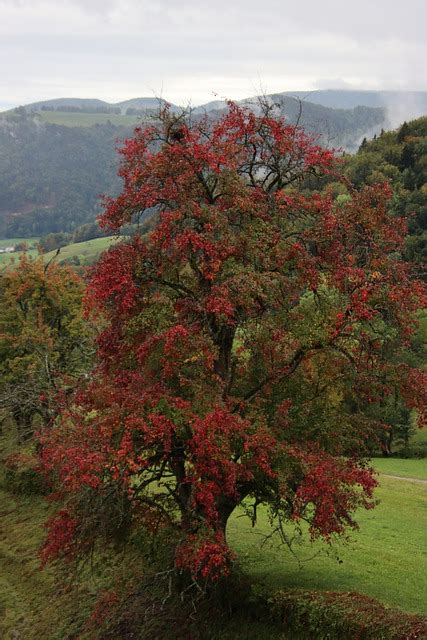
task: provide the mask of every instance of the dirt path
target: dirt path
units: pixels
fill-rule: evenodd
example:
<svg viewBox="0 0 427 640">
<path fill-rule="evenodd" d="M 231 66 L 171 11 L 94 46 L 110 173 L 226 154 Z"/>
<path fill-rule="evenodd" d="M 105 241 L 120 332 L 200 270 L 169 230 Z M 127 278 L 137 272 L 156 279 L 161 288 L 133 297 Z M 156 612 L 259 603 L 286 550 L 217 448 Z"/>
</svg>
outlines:
<svg viewBox="0 0 427 640">
<path fill-rule="evenodd" d="M 387 478 L 391 478 L 401 480 L 418 483 L 425 484 L 427 484 L 427 480 L 426 479 L 422 479 L 411 477 L 401 476 L 388 474 L 380 473 L 380 475 Z"/>
</svg>

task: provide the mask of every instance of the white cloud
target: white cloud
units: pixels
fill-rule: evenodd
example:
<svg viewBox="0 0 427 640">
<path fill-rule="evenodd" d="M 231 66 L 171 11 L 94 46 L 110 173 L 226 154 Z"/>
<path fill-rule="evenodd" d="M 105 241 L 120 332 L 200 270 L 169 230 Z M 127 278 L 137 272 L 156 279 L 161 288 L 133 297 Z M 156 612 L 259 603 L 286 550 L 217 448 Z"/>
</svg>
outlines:
<svg viewBox="0 0 427 640">
<path fill-rule="evenodd" d="M 333 85 L 361 88 L 394 88 L 427 89 L 424 64 L 427 54 L 424 27 L 427 10 L 424 0 L 407 0 L 405 4 L 385 0 L 359 0 L 357 4 L 338 0 L 307 0 L 303 5 L 292 0 L 271 0 L 267 3 L 251 0 L 218 0 L 214 3 L 184 0 L 0 0 L 0 98 L 3 103 L 26 103 L 40 99 L 63 96 L 99 97 L 111 101 L 142 95 L 161 94 L 174 102 L 201 102 L 211 100 L 214 93 L 239 99 L 258 91 L 260 84 L 268 91 L 325 87 L 330 78 Z"/>
</svg>

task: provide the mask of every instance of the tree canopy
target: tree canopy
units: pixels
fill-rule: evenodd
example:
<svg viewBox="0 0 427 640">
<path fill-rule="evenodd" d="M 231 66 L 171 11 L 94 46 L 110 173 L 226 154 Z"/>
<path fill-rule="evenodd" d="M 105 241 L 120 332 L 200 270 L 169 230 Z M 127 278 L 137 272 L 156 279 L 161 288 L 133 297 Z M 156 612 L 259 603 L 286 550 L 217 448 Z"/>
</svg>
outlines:
<svg viewBox="0 0 427 640">
<path fill-rule="evenodd" d="M 57 415 L 60 392 L 68 387 L 72 388 L 77 380 L 89 367 L 93 330 L 83 318 L 82 308 L 83 282 L 70 268 L 51 263 L 46 265 L 42 258 L 32 259 L 23 254 L 17 264 L 10 265 L 0 274 L 0 407 L 10 412 L 17 423 L 20 439 L 32 436 L 34 416 L 39 415 L 46 425 Z"/>
<path fill-rule="evenodd" d="M 286 540 L 285 524 L 307 521 L 311 536 L 329 540 L 355 526 L 354 513 L 358 507 L 372 508 L 376 482 L 365 460 L 366 444 L 384 427 L 368 411 L 369 406 L 390 394 L 397 383 L 407 408 L 422 408 L 423 373 L 398 360 L 415 325 L 413 317 L 424 296 L 423 284 L 412 278 L 410 266 L 398 259 L 406 229 L 405 220 L 387 214 L 391 191 L 385 183 L 353 190 L 347 183 L 348 197 L 336 201 L 326 193 L 302 194 L 296 186 L 310 175 L 344 179 L 332 153 L 317 145 L 299 129 L 276 116 L 275 107 L 263 102 L 256 114 L 231 103 L 226 113 L 215 121 L 177 116 L 163 110 L 158 125 L 137 130 L 121 150 L 123 189 L 119 197 L 107 200 L 101 223 L 115 232 L 155 206 L 160 220 L 145 239 L 137 236 L 108 250 L 94 268 L 87 296 L 88 310 L 106 323 L 98 342 L 98 363 L 89 381 L 82 385 L 56 424 L 43 438 L 44 469 L 56 480 L 60 505 L 44 548 L 44 559 L 60 556 L 75 557 L 90 552 L 97 541 L 108 544 L 134 536 L 156 537 L 165 531 L 171 547 L 170 565 L 201 583 L 227 575 L 234 557 L 226 541 L 226 523 L 239 504 L 253 521 L 260 505 L 266 505 L 279 534 Z"/>
<path fill-rule="evenodd" d="M 403 250 L 404 256 L 415 264 L 419 275 L 426 277 L 425 273 L 427 234 L 427 164 L 426 160 L 427 136 L 427 118 L 423 117 L 408 123 L 404 122 L 398 131 L 384 132 L 380 136 L 362 145 L 356 155 L 345 157 L 345 172 L 354 185 L 361 187 L 367 184 L 389 181 L 393 188 L 394 194 L 389 207 L 391 215 L 404 216 L 408 218 L 408 236 Z"/>
</svg>

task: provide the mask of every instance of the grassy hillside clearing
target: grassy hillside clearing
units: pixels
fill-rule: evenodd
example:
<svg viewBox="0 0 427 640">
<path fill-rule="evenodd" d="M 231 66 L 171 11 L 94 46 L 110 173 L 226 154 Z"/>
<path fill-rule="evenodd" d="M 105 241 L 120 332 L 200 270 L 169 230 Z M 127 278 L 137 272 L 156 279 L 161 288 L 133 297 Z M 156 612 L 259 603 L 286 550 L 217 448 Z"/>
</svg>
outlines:
<svg viewBox="0 0 427 640">
<path fill-rule="evenodd" d="M 230 523 L 229 536 L 245 570 L 251 577 L 273 588 L 290 587 L 350 591 L 359 591 L 383 602 L 411 612 L 427 614 L 427 585 L 425 579 L 427 568 L 425 549 L 425 532 L 427 528 L 427 485 L 380 475 L 380 486 L 376 494 L 380 502 L 376 509 L 359 513 L 357 519 L 360 524 L 360 530 L 350 535 L 351 543 L 337 545 L 330 549 L 330 556 L 326 555 L 322 544 L 304 541 L 293 548 L 301 564 L 283 547 L 278 548 L 276 539 L 262 546 L 262 541 L 270 529 L 266 513 L 261 514 L 257 526 L 253 528 L 248 527 L 246 520 L 236 514 Z M 404 460 L 390 459 L 387 465 L 379 461 L 378 469 L 387 474 L 401 473 L 410 477 L 427 478 L 427 474 L 423 474 L 421 460 Z M 320 554 L 310 561 L 305 561 L 316 554 Z"/>
<path fill-rule="evenodd" d="M 39 237 L 34 237 L 24 238 L 16 238 L 0 239 L 0 248 L 8 247 L 10 246 L 14 246 L 21 243 L 26 243 L 30 248 L 35 246 L 39 242 Z"/>
<path fill-rule="evenodd" d="M 95 604 L 98 590 L 102 585 L 102 577 L 88 574 L 74 586 L 66 587 L 48 570 L 40 570 L 37 554 L 44 532 L 43 525 L 49 514 L 49 505 L 42 498 L 34 496 L 29 497 L 13 496 L 0 489 L 0 639 L 5 640 L 88 640 L 93 637 L 87 630 L 86 623 Z M 289 640 L 286 635 L 272 624 L 250 621 L 238 617 L 222 622 L 216 628 L 210 628 L 209 640 L 245 640 L 249 637 L 259 640 Z M 170 640 L 183 636 L 170 629 Z"/>
<path fill-rule="evenodd" d="M 425 486 L 398 479 L 381 478 L 381 487 L 378 492 L 381 503 L 374 511 L 358 514 L 361 530 L 352 536 L 352 544 L 339 546 L 330 556 L 323 554 L 300 566 L 287 550 L 273 541 L 261 547 L 262 535 L 270 531 L 266 514 L 261 514 L 259 524 L 252 529 L 247 519 L 236 513 L 230 524 L 229 533 L 232 544 L 238 553 L 241 565 L 251 578 L 271 588 L 298 587 L 316 589 L 361 591 L 407 611 L 425 613 L 427 599 L 423 553 L 426 524 L 425 511 L 427 490 Z M 49 506 L 42 498 L 15 496 L 0 489 L 0 636 L 6 640 L 26 639 L 33 640 L 61 640 L 65 638 L 85 638 L 82 621 L 87 618 L 102 580 L 100 577 L 86 578 L 76 589 L 66 589 L 58 584 L 50 571 L 40 571 L 37 558 L 37 549 L 43 537 L 43 524 L 48 516 Z M 236 619 L 211 632 L 210 640 L 245 640 L 250 637 L 259 640 L 286 640 L 286 636 L 272 625 L 249 623 L 245 620 Z M 297 555 L 303 559 L 320 550 L 323 546 L 306 542 L 296 548 Z M 396 470 L 398 462 L 405 462 L 404 472 L 414 476 L 421 473 L 418 460 L 399 461 L 392 460 Z M 338 563 L 333 554 L 338 555 L 342 562 Z"/>
<path fill-rule="evenodd" d="M 0 267 L 8 265 L 15 262 L 15 263 L 19 261 L 19 256 L 23 254 L 23 252 L 15 252 L 11 253 L 0 253 Z M 32 257 L 37 257 L 39 254 L 37 249 L 30 249 L 25 253 Z"/>
<path fill-rule="evenodd" d="M 425 480 L 427 481 L 427 458 L 419 459 L 380 458 L 378 458 L 373 461 L 374 466 L 380 474 Z"/>
<path fill-rule="evenodd" d="M 89 127 L 98 124 L 106 124 L 109 122 L 114 125 L 119 125 L 131 127 L 135 126 L 141 122 L 141 118 L 135 116 L 131 116 L 116 114 L 88 113 L 81 113 L 50 111 L 41 111 L 36 113 L 42 122 L 71 127 Z"/>
<path fill-rule="evenodd" d="M 39 237 L 32 237 L 28 238 L 16 238 L 0 239 L 0 248 L 11 247 L 16 246 L 14 245 L 25 243 L 28 248 L 28 254 L 33 256 L 37 256 L 38 252 L 36 246 L 39 240 Z M 12 253 L 0 253 L 0 266 L 8 264 L 11 262 L 16 261 L 20 254 L 20 252 L 16 252 Z"/>
<path fill-rule="evenodd" d="M 60 252 L 57 258 L 58 261 L 71 260 L 76 257 L 77 257 L 81 263 L 86 264 L 95 261 L 96 257 L 103 251 L 107 249 L 114 244 L 121 240 L 121 238 L 115 237 L 107 237 L 105 238 L 98 238 L 79 243 L 74 243 L 61 248 Z M 44 259 L 47 261 L 55 257 L 57 252 L 54 250 L 44 255 Z"/>
<path fill-rule="evenodd" d="M 74 243 L 61 248 L 59 255 L 56 257 L 57 250 L 44 254 L 44 258 L 46 262 L 54 258 L 59 261 L 75 261 L 77 265 L 80 264 L 85 265 L 93 263 L 97 258 L 101 252 L 107 249 L 121 239 L 117 237 L 107 237 L 105 238 L 99 238 L 78 243 Z M 26 242 L 30 249 L 25 253 L 35 258 L 39 255 L 38 250 L 33 248 L 39 238 L 13 238 L 15 239 L 3 240 L 0 241 L 0 246 L 12 246 L 20 242 Z M 0 254 L 0 267 L 18 261 L 23 252 L 15 252 Z"/>
</svg>

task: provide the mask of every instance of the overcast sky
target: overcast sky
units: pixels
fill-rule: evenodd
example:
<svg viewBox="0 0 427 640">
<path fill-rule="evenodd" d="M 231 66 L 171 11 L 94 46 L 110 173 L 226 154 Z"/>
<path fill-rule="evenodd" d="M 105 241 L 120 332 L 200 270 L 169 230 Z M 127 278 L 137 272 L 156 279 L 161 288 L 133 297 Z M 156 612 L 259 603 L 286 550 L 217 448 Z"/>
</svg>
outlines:
<svg viewBox="0 0 427 640">
<path fill-rule="evenodd" d="M 114 102 L 137 96 L 162 96 L 175 103 L 196 105 L 220 97 L 240 99 L 262 92 L 327 88 L 398 89 L 426 90 L 427 41 L 425 35 L 427 20 L 427 0 L 304 0 L 213 0 L 0 0 L 0 107 L 6 107 L 56 97 L 95 97 Z"/>
</svg>

